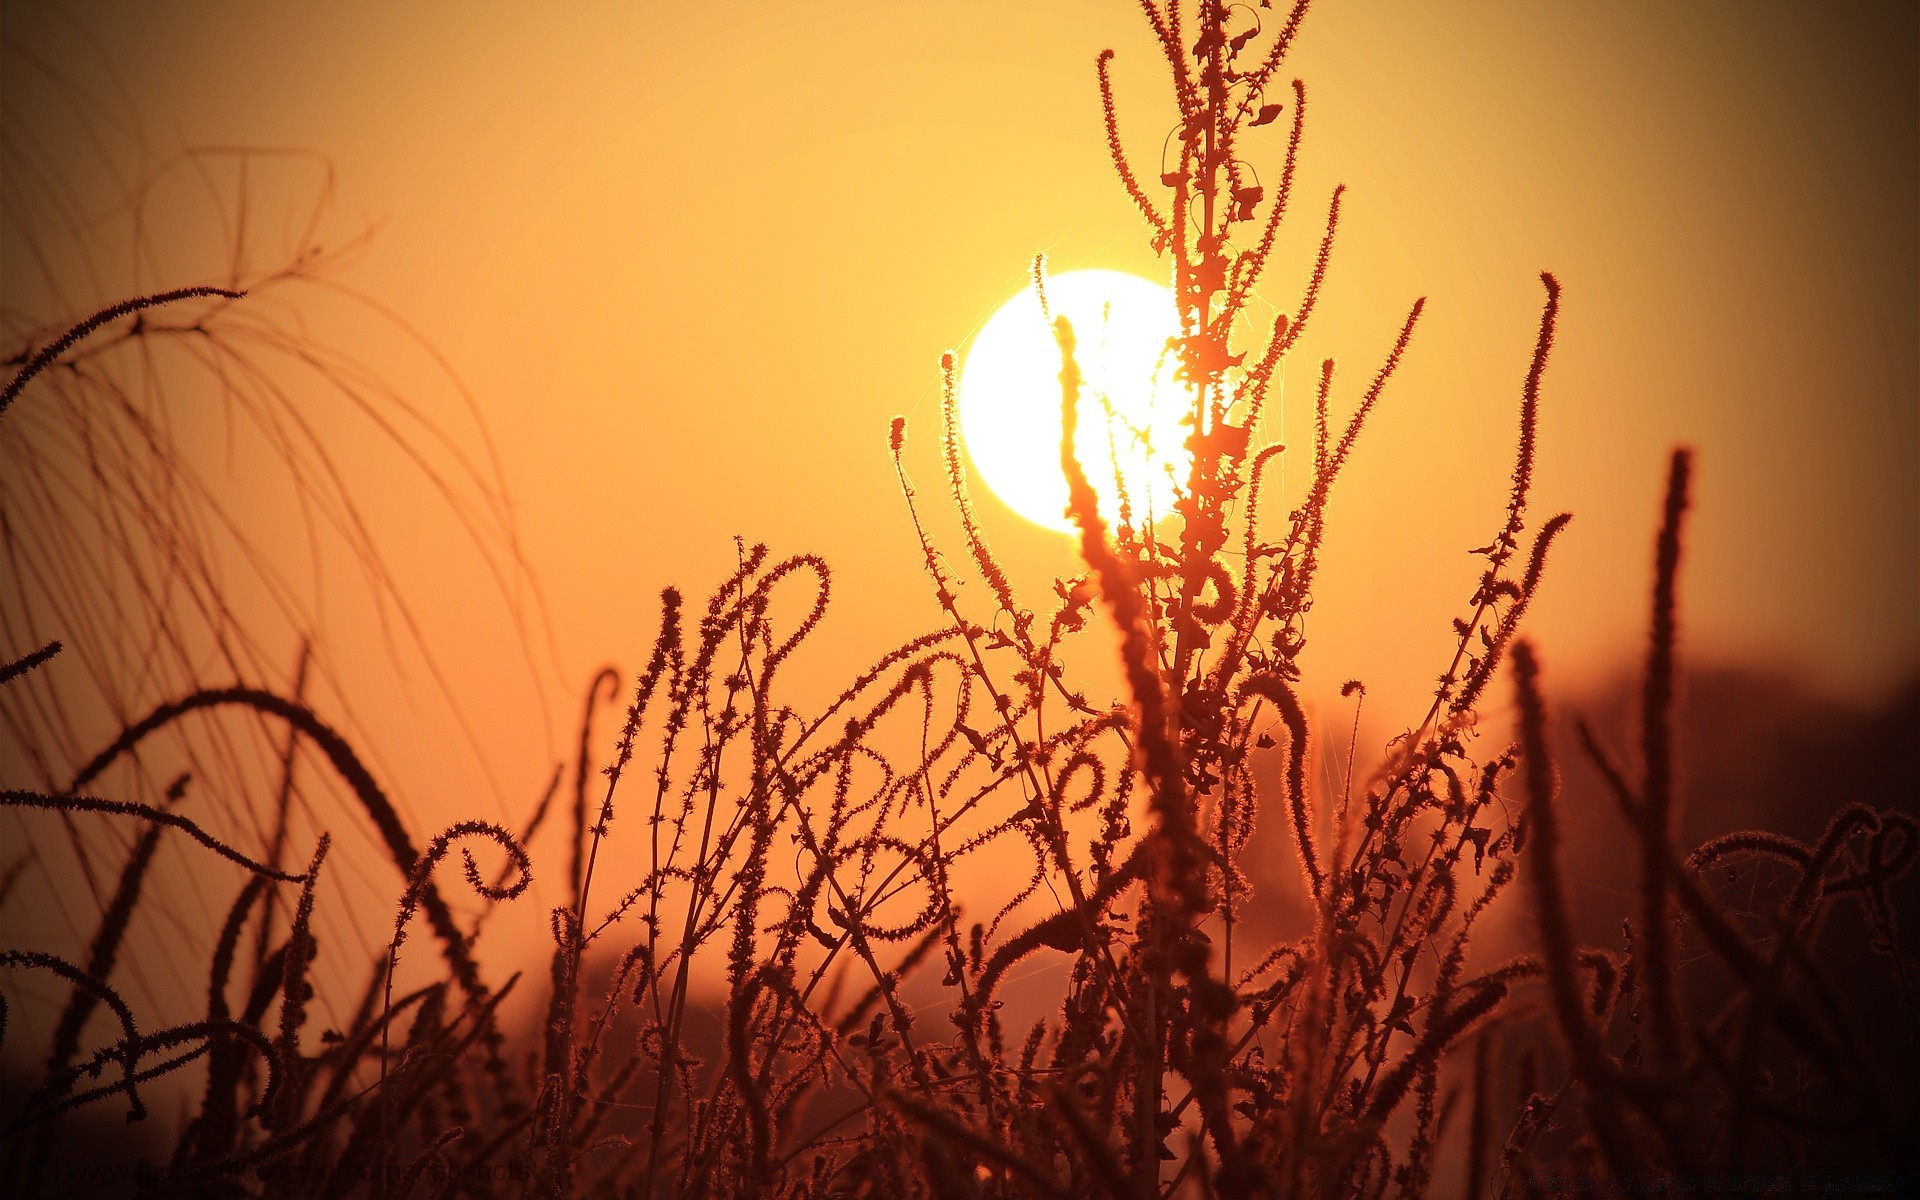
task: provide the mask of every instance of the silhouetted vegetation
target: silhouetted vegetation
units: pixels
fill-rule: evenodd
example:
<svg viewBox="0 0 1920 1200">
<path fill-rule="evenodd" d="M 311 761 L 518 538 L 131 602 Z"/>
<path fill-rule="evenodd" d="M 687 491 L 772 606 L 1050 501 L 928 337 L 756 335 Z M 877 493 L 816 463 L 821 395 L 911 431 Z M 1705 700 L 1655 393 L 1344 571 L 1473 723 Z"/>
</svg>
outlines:
<svg viewBox="0 0 1920 1200">
<path fill-rule="evenodd" d="M 1691 453 L 1674 450 L 1654 547 L 1651 607 L 1633 756 L 1547 708 L 1544 654 L 1520 633 L 1568 514 L 1537 519 L 1530 494 L 1562 288 L 1551 274 L 1519 396 L 1512 483 L 1428 706 L 1335 794 L 1319 787 L 1299 664 L 1333 489 L 1415 336 L 1420 300 L 1356 386 L 1318 365 L 1313 446 L 1256 445 L 1260 414 L 1331 269 L 1341 194 L 1332 194 L 1311 262 L 1281 261 L 1308 94 L 1282 71 L 1306 10 L 1144 1 L 1180 114 L 1155 175 L 1132 166 L 1102 52 L 1096 74 L 1113 162 L 1173 280 L 1182 331 L 1170 348 L 1193 392 L 1189 472 L 1168 521 L 1104 520 L 1074 453 L 1074 427 L 1100 410 L 1082 391 L 1071 324 L 1058 320 L 1065 472 L 1085 570 L 1038 604 L 1017 593 L 974 517 L 954 413 L 956 358 L 945 356 L 944 483 L 966 547 L 949 555 L 926 528 L 896 419 L 889 445 L 943 624 L 877 655 L 821 705 L 793 700 L 789 662 L 829 609 L 829 564 L 751 544 L 702 604 L 670 589 L 611 746 L 592 735 L 621 678 L 603 671 L 586 692 L 579 756 L 515 830 L 467 818 L 421 841 L 354 747 L 297 689 L 198 683 L 125 719 L 98 750 L 48 743 L 44 786 L 5 790 L 4 803 L 139 829 L 89 945 L 70 956 L 7 951 L 6 971 L 50 973 L 72 990 L 35 1076 L 9 1110 L 1 1151 L 10 1193 L 75 1191 L 76 1124 L 103 1107 L 167 1125 L 140 1188 L 155 1194 L 1032 1197 L 1546 1195 L 1581 1186 L 1648 1195 L 1707 1193 L 1728 1176 L 1913 1169 L 1916 965 L 1902 940 L 1894 882 L 1913 862 L 1916 822 L 1891 796 L 1853 796 L 1811 838 L 1749 829 L 1681 842 L 1674 714 Z M 200 782 L 180 775 L 156 804 L 93 795 L 104 769 L 193 714 L 227 711 L 315 749 L 391 858 L 395 925 L 372 961 L 328 956 L 310 926 L 316 894 L 339 879 L 328 845 L 232 845 L 174 809 Z M 122 998 L 113 971 L 159 838 L 171 831 L 226 859 L 236 892 L 207 961 L 205 1014 L 158 1030 Z M 83 339 L 144 313 L 209 312 L 192 325 L 220 344 L 216 316 L 250 303 L 228 287 L 140 297 L 30 340 L 0 398 L 0 438 Z M 545 971 L 503 973 L 448 895 L 512 902 L 538 872 L 566 880 Z M 1559 782 L 1570 729 L 1615 814 L 1578 838 Z M 1632 897 L 1603 917 L 1569 886 L 1569 857 L 1599 839 Z M 1239 337 L 1255 284 L 1287 269 L 1299 273 L 1298 300 L 1253 341 Z M 26 684 L 67 664 L 57 645 L 9 647 L 3 706 L 26 714 Z M 1108 706 L 1070 687 L 1069 662 L 1118 646 L 1126 693 Z M 1261 178 L 1241 155 L 1247 130 L 1289 121 L 1285 158 Z M 148 525 L 179 514 L 99 466 L 93 479 Z M 319 971 L 350 995 L 349 1021 L 321 1031 L 310 1017 Z M 149 1084 L 193 1071 L 184 1119 L 147 1111 Z M 424 986 L 396 983 L 418 926 L 440 958 Z M 1312 461 L 1293 507 L 1269 477 L 1284 453 Z M 525 848 L 549 821 L 566 825 L 564 858 L 533 861 Z M 1018 885 L 986 901 L 960 882 L 984 862 Z M 503 1001 L 532 989 L 543 1018 L 529 1030 L 502 1018 Z M 1509 696 L 1520 714 L 1513 745 L 1482 745 Z M 288 755 L 271 826 L 286 830 Z M 986 584 L 983 604 L 962 601 L 966 572 Z M 0 445 L 10 464 L 37 452 L 19 439 Z M 26 862 L 11 849 L 0 904 Z"/>
</svg>

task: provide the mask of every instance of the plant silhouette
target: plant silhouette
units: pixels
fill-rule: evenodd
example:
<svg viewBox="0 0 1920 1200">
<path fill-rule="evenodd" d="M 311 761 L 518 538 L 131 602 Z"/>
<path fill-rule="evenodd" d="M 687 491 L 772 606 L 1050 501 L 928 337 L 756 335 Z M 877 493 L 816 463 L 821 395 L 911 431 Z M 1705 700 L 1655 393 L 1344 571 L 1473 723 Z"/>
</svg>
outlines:
<svg viewBox="0 0 1920 1200">
<path fill-rule="evenodd" d="M 1912 1014 L 1916 967 L 1902 946 L 1892 885 L 1916 852 L 1910 814 L 1852 803 L 1812 842 L 1754 830 L 1676 846 L 1673 706 L 1691 453 L 1674 450 L 1657 538 L 1638 762 L 1629 768 L 1584 725 L 1585 748 L 1612 790 L 1635 888 L 1617 947 L 1576 940 L 1541 655 L 1520 633 L 1568 514 L 1537 520 L 1529 505 L 1562 285 L 1550 274 L 1520 395 L 1511 485 L 1427 708 L 1336 796 L 1319 791 L 1300 663 L 1333 493 L 1415 337 L 1420 300 L 1355 386 L 1319 363 L 1311 447 L 1255 444 L 1261 414 L 1322 295 L 1342 210 L 1334 190 L 1310 261 L 1284 262 L 1277 233 L 1305 204 L 1293 195 L 1308 92 L 1283 71 L 1308 9 L 1142 0 L 1178 113 L 1156 174 L 1134 166 L 1103 51 L 1094 72 L 1114 169 L 1172 279 L 1181 331 L 1170 349 L 1191 389 L 1190 470 L 1167 521 L 1104 519 L 1074 449 L 1077 424 L 1100 416 L 1082 392 L 1073 326 L 1057 320 L 1063 472 L 1084 569 L 1037 606 L 1017 593 L 975 515 L 955 417 L 956 358 L 944 356 L 943 491 L 957 513 L 965 553 L 948 554 L 928 531 L 896 418 L 888 444 L 941 624 L 863 663 L 824 703 L 803 703 L 788 664 L 827 614 L 833 576 L 826 561 L 748 544 L 703 604 L 671 589 L 608 756 L 590 734 L 622 684 L 610 668 L 586 690 L 579 756 L 516 830 L 471 817 L 422 840 L 350 741 L 294 687 L 194 685 L 137 713 L 91 754 L 49 739 L 45 786 L 0 792 L 9 807 L 56 810 L 66 824 L 123 820 L 138 832 L 83 956 L 7 951 L 0 966 L 57 977 L 71 996 L 0 1144 L 10 1192 L 58 1194 L 71 1123 L 103 1105 L 152 1121 L 141 1087 L 190 1066 L 204 1082 L 139 1186 L 155 1194 L 907 1197 L 1540 1195 L 1581 1182 L 1644 1195 L 1703 1191 L 1716 1171 L 1796 1172 L 1851 1162 L 1912 1169 L 1912 1041 L 1870 1047 L 1828 979 L 1820 933 L 1845 915 L 1870 929 L 1879 973 Z M 155 804 L 92 795 L 105 767 L 193 714 L 236 713 L 315 750 L 390 858 L 395 924 L 372 961 L 327 963 L 329 981 L 362 972 L 344 1023 L 316 1033 L 315 898 L 340 872 L 329 845 L 241 847 L 176 810 L 200 783 L 182 774 Z M 171 830 L 227 861 L 237 892 L 208 959 L 205 1015 L 150 1032 L 111 980 L 157 841 Z M 147 314 L 187 313 L 209 338 L 253 297 L 234 286 L 142 295 L 30 340 L 0 398 L 0 434 L 109 329 L 151 339 Z M 498 974 L 439 868 L 458 850 L 467 890 L 486 906 L 522 898 L 536 872 L 565 879 L 545 978 Z M 1069 686 L 1070 662 L 1117 651 L 1125 693 L 1106 706 Z M 8 709 L 70 657 L 52 642 L 0 669 Z M 1254 337 L 1241 336 L 1255 288 L 1292 270 L 1298 299 Z M 986 907 L 967 903 L 959 878 L 987 858 L 1021 883 Z M 1477 751 L 1483 708 L 1511 694 L 1520 715 L 1513 745 Z M 1243 155 L 1249 129 L 1286 122 L 1286 154 L 1262 176 Z M 399 985 L 408 936 L 422 925 L 440 956 L 424 986 Z M 1261 827 L 1284 834 L 1298 881 L 1249 859 Z M 565 862 L 535 861 L 525 847 L 550 819 L 567 825 Z M 1502 909 L 1518 914 L 1526 949 L 1490 952 L 1486 929 Z M 1271 476 L 1289 452 L 1311 465 L 1292 508 Z M 532 990 L 542 1017 L 531 1030 L 503 1018 L 506 999 Z M 177 517 L 135 491 L 122 498 L 155 525 Z M 962 602 L 963 571 L 987 585 L 981 612 Z M 82 1036 L 101 1010 L 114 1024 L 96 1048 Z"/>
</svg>

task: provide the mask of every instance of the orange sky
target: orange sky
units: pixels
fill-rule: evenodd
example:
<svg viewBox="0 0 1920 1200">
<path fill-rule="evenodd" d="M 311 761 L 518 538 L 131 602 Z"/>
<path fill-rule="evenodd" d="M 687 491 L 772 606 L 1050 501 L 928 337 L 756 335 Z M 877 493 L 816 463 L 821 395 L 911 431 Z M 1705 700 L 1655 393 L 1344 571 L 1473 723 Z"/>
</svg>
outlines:
<svg viewBox="0 0 1920 1200">
<path fill-rule="evenodd" d="M 68 7 L 6 0 L 3 31 L 14 49 L 0 81 L 8 137 L 60 154 L 59 96 L 30 57 L 100 100 L 107 124 L 137 112 L 155 163 L 185 144 L 288 146 L 324 153 L 337 173 L 325 244 L 378 230 L 335 276 L 406 317 L 466 381 L 492 433 L 556 635 L 530 672 L 458 531 L 398 457 L 348 439 L 341 460 L 374 511 L 394 518 L 380 535 L 478 732 L 490 772 L 521 807 L 569 736 L 579 686 L 602 660 L 635 668 L 651 637 L 655 593 L 671 581 L 699 594 L 732 562 L 734 534 L 832 561 L 838 597 L 816 651 L 821 680 L 938 620 L 885 453 L 889 418 L 910 418 L 909 466 L 937 511 L 937 362 L 1023 282 L 1028 257 L 1159 274 L 1142 229 L 1106 165 L 1091 63 L 1109 45 L 1132 150 L 1148 162 L 1168 120 L 1152 49 L 1130 4 L 1105 2 L 461 5 L 195 3 Z M 1664 454 L 1677 439 L 1700 449 L 1683 607 L 1688 655 L 1790 669 L 1826 691 L 1874 696 L 1920 666 L 1920 14 L 1907 5 L 1481 3 L 1330 3 L 1309 18 L 1294 69 L 1308 82 L 1309 113 L 1296 210 L 1264 291 L 1291 309 L 1331 186 L 1350 185 L 1330 286 L 1290 374 L 1297 390 L 1265 435 L 1305 446 L 1315 361 L 1335 355 L 1349 406 L 1416 295 L 1431 297 L 1412 355 L 1337 489 L 1307 662 L 1320 695 L 1359 675 L 1384 725 L 1407 724 L 1443 657 L 1507 487 L 1515 411 L 1547 268 L 1566 286 L 1559 347 L 1547 378 L 1535 512 L 1574 511 L 1529 624 L 1562 679 L 1636 660 Z M 468 786 L 467 754 L 414 753 L 445 730 L 381 685 L 392 669 L 370 653 L 350 665 L 390 770 L 421 792 Z M 147 230 L 163 261 L 146 285 L 218 279 L 232 238 L 192 213 L 193 175 L 176 171 Z M 317 302 L 310 319 L 478 444 L 427 356 Z M 1069 543 L 979 498 L 989 536 L 1031 595 L 1074 564 Z M 249 217 L 262 263 L 311 189 L 312 169 L 292 159 L 255 168 Z M 0 280 L 6 307 L 57 320 L 14 238 Z M 75 307 L 118 297 L 127 277 L 67 283 Z M 267 488 L 271 463 L 230 463 L 236 496 Z M 218 446 L 217 413 L 183 414 L 191 437 Z M 372 644 L 350 614 L 335 632 L 335 647 Z M 540 733 L 534 684 L 555 704 L 552 731 Z M 1277 171 L 1283 135 L 1270 130 L 1260 170 Z"/>
</svg>

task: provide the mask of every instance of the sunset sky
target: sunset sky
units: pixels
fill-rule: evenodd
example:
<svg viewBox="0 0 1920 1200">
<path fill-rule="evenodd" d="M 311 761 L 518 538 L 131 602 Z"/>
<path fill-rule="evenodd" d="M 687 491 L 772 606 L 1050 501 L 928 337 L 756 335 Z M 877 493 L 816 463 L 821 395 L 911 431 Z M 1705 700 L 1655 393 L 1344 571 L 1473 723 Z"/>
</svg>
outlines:
<svg viewBox="0 0 1920 1200">
<path fill-rule="evenodd" d="M 890 417 L 908 417 L 908 461 L 938 535 L 960 550 L 938 481 L 938 363 L 1025 281 L 1028 259 L 1162 275 L 1102 147 L 1093 56 L 1111 45 L 1128 148 L 1149 164 L 1170 121 L 1153 48 L 1130 4 L 1102 2 L 463 5 L 194 3 L 67 6 L 6 0 L 0 92 L 9 141 L 60 164 L 93 160 L 60 113 L 84 95 L 129 176 L 189 145 L 310 150 L 334 170 L 320 242 L 372 238 L 327 274 L 402 316 L 463 381 L 492 436 L 553 631 L 525 664 L 498 596 L 431 493 L 398 457 L 346 436 L 340 457 L 505 788 L 523 798 L 570 739 L 578 689 L 602 661 L 638 666 L 664 583 L 700 593 L 732 564 L 735 536 L 823 554 L 836 568 L 836 601 L 810 668 L 825 682 L 939 620 L 885 450 Z M 1544 268 L 1565 284 L 1560 343 L 1547 379 L 1535 513 L 1574 512 L 1529 625 L 1560 680 L 1630 669 L 1640 652 L 1660 475 L 1673 442 L 1700 451 L 1683 606 L 1688 657 L 1792 673 L 1831 695 L 1878 698 L 1920 665 L 1920 15 L 1909 4 L 1481 3 L 1328 3 L 1309 18 L 1292 67 L 1308 84 L 1307 130 L 1294 208 L 1258 311 L 1294 307 L 1334 184 L 1350 187 L 1329 285 L 1264 436 L 1307 448 L 1317 360 L 1340 360 L 1336 406 L 1350 407 L 1416 296 L 1430 303 L 1411 355 L 1337 489 L 1307 661 L 1316 697 L 1359 676 L 1387 732 L 1416 720 L 1502 504 Z M 233 201 L 232 176 L 173 167 L 152 195 L 145 271 L 66 276 L 54 297 L 9 227 L 0 281 L 10 318 L 53 325 L 137 288 L 223 279 L 236 234 L 208 216 L 208 196 Z M 478 448 L 474 424 L 432 358 L 354 308 L 295 311 Z M 362 615 L 345 605 L 327 644 L 365 688 L 358 709 L 400 777 L 444 778 L 446 756 L 424 754 Z M 250 264 L 284 253 L 321 176 L 311 158 L 257 159 L 247 178 Z M 986 532 L 1034 600 L 1076 563 L 1070 542 L 978 496 Z M 188 437 L 218 446 L 221 415 L 178 393 Z M 270 493 L 271 462 L 223 467 L 237 497 Z M 124 219 L 126 205 L 106 186 L 77 198 L 94 221 Z M 1285 132 L 1268 128 L 1259 170 L 1277 173 Z"/>
</svg>

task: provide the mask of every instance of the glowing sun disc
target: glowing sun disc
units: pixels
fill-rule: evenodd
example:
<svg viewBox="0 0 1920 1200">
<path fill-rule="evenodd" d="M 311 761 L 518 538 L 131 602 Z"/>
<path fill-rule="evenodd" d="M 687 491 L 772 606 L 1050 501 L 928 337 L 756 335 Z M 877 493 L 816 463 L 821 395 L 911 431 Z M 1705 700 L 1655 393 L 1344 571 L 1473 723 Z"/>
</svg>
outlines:
<svg viewBox="0 0 1920 1200">
<path fill-rule="evenodd" d="M 1169 289 L 1128 273 L 1091 268 L 1049 277 L 1046 287 L 1052 312 L 1071 321 L 1077 342 L 1076 359 L 1084 379 L 1078 410 L 1077 454 L 1110 526 L 1120 521 L 1120 490 L 1114 475 L 1117 461 L 1135 527 L 1170 514 L 1175 481 L 1185 484 L 1190 457 L 1184 445 L 1189 431 L 1180 422 L 1193 403 L 1193 391 L 1174 377 L 1177 364 L 1167 344 L 1179 331 L 1174 299 Z M 1075 531 L 1065 511 L 1069 491 L 1060 464 L 1061 417 L 1060 352 L 1031 286 L 1002 305 L 977 334 L 964 359 L 957 398 L 960 434 L 978 473 L 994 493 L 1024 517 L 1059 532 Z"/>
</svg>

